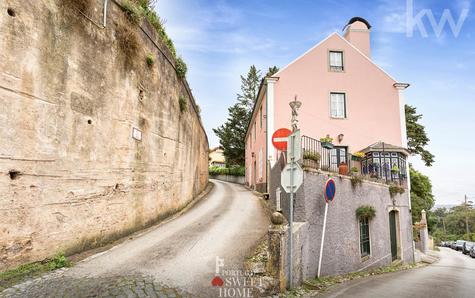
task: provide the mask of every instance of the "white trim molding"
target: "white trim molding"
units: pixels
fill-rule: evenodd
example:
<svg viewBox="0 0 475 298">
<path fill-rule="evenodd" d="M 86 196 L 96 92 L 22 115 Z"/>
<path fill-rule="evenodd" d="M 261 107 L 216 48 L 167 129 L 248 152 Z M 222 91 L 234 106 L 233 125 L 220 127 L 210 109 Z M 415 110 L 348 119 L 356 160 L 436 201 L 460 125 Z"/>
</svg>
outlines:
<svg viewBox="0 0 475 298">
<path fill-rule="evenodd" d="M 266 135 L 267 159 L 269 160 L 271 169 L 275 165 L 276 161 L 275 150 L 272 144 L 272 135 L 275 129 L 274 124 L 275 99 L 274 90 L 275 83 L 279 80 L 275 77 L 266 78 L 266 86 L 267 84 L 266 93 L 266 122 L 267 120 Z"/>
</svg>

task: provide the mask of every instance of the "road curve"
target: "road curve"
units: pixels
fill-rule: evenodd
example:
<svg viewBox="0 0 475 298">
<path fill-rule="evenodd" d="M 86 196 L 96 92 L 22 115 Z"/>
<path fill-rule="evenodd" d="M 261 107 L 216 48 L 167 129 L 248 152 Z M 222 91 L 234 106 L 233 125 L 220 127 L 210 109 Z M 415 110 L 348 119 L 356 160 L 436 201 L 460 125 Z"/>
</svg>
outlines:
<svg viewBox="0 0 475 298">
<path fill-rule="evenodd" d="M 448 248 L 440 248 L 440 261 L 423 268 L 382 275 L 366 279 L 357 280 L 339 285 L 332 288 L 327 292 L 319 297 L 333 298 L 334 297 L 378 297 L 389 297 L 393 298 L 402 297 L 410 297 L 447 298 L 445 297 L 470 298 L 475 297 L 475 260 L 466 255 Z"/>
<path fill-rule="evenodd" d="M 213 180 L 215 185 L 209 194 L 186 213 L 139 236 L 116 246 L 109 250 L 91 257 L 60 273 L 51 274 L 51 276 L 19 285 L 0 294 L 6 296 L 39 297 L 65 296 L 72 295 L 77 297 L 94 296 L 157 296 L 172 297 L 176 296 L 215 297 L 217 289 L 211 286 L 211 280 L 215 276 L 216 258 L 222 259 L 227 267 L 240 268 L 242 262 L 265 234 L 269 223 L 257 196 L 240 185 Z"/>
</svg>

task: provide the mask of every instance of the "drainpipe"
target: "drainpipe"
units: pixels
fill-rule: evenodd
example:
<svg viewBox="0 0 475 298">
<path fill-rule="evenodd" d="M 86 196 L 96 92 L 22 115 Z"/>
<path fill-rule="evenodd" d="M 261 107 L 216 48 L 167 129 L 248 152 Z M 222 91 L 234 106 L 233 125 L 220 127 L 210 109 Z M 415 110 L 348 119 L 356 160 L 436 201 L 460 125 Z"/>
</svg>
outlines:
<svg viewBox="0 0 475 298">
<path fill-rule="evenodd" d="M 103 13 L 103 27 L 106 28 L 107 20 L 107 14 L 108 4 L 108 0 L 104 0 L 104 3 L 103 8 L 104 6 Z"/>
</svg>

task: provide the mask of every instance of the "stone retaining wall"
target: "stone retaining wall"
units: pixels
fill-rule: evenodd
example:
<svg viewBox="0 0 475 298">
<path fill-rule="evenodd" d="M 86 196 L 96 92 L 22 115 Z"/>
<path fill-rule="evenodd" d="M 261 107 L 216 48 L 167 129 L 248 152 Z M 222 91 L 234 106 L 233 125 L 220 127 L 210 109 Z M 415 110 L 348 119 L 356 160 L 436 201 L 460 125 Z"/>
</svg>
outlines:
<svg viewBox="0 0 475 298">
<path fill-rule="evenodd" d="M 141 27 L 131 24 L 116 1 L 109 1 L 107 28 L 102 28 L 103 0 L 91 0 L 91 8 L 83 11 L 79 5 L 82 1 L 50 0 L 5 0 L 0 2 L 0 171 L 0 271 L 22 263 L 40 260 L 61 251 L 69 254 L 100 245 L 150 225 L 181 209 L 205 188 L 208 180 L 208 141 L 200 119 L 199 112 L 186 81 L 176 75 L 173 57 L 148 23 L 144 22 Z M 146 58 L 149 54 L 153 57 L 154 65 L 147 65 Z M 179 97 L 187 103 L 185 109 L 180 109 Z"/>
</svg>

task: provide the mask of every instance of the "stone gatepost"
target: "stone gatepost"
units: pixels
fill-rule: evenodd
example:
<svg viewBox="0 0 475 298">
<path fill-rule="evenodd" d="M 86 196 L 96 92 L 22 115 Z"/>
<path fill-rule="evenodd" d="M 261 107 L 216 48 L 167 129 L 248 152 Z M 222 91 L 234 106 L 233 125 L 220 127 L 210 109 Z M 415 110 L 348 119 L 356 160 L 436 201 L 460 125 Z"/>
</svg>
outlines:
<svg viewBox="0 0 475 298">
<path fill-rule="evenodd" d="M 427 254 L 429 250 L 429 236 L 427 224 L 426 211 L 422 209 L 421 214 L 420 228 L 419 232 L 421 241 L 421 251 L 425 254 Z"/>
<path fill-rule="evenodd" d="M 285 269 L 286 247 L 286 241 L 287 227 L 284 223 L 285 219 L 280 213 L 276 212 L 271 217 L 272 224 L 269 228 L 268 233 L 268 243 L 269 259 L 267 263 L 267 272 L 269 273 L 279 281 L 279 292 L 285 290 L 287 282 Z"/>
</svg>

